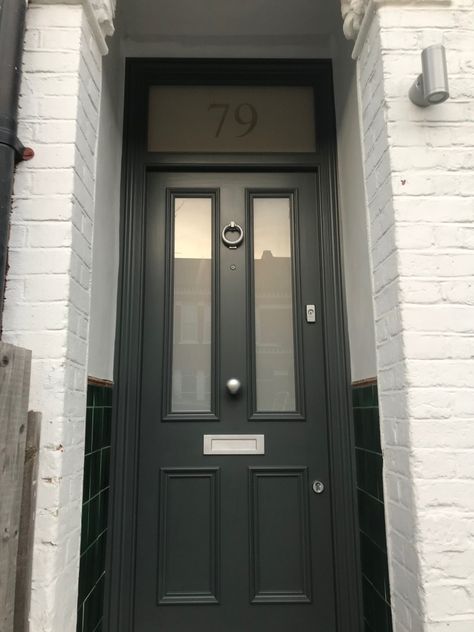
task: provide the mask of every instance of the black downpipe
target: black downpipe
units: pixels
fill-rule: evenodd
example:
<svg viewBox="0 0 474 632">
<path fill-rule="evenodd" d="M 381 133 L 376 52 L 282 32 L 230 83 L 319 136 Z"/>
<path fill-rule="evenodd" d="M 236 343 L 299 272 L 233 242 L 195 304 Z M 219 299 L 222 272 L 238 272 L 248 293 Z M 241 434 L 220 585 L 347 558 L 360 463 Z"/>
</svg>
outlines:
<svg viewBox="0 0 474 632">
<path fill-rule="evenodd" d="M 0 338 L 2 329 L 4 299 L 10 225 L 11 201 L 15 163 L 23 159 L 24 148 L 17 138 L 17 116 L 25 25 L 26 5 L 25 0 L 0 0 Z"/>
</svg>

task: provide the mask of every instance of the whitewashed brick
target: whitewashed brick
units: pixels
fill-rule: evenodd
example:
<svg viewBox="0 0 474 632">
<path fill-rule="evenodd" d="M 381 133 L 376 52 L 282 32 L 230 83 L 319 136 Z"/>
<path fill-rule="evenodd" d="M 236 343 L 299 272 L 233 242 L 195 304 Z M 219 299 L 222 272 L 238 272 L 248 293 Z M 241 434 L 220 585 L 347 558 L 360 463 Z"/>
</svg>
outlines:
<svg viewBox="0 0 474 632">
<path fill-rule="evenodd" d="M 56 27 L 60 29 L 77 28 L 81 27 L 83 20 L 82 8 L 78 5 L 69 6 L 68 4 L 58 4 L 53 10 L 46 4 L 32 0 L 29 5 L 29 9 L 27 18 L 28 22 L 27 26 L 28 28 L 41 30 L 46 28 Z"/>
<path fill-rule="evenodd" d="M 456 305 L 442 304 L 432 306 L 420 305 L 405 305 L 403 308 L 403 322 L 406 329 L 413 332 L 429 332 L 438 333 L 443 332 L 443 334 L 452 333 L 463 333 L 473 335 L 472 307 L 464 305 Z"/>
<path fill-rule="evenodd" d="M 449 254 L 437 251 L 419 253 L 412 250 L 400 258 L 399 268 L 400 274 L 405 276 L 439 278 L 440 277 L 472 277 L 474 269 L 474 252 L 468 252 L 462 251 L 459 253 L 454 252 Z"/>
<path fill-rule="evenodd" d="M 13 225 L 10 231 L 9 247 L 13 249 L 21 248 L 25 246 L 27 234 L 27 230 L 26 226 L 22 225 Z"/>
<path fill-rule="evenodd" d="M 77 116 L 79 107 L 78 100 L 75 95 L 73 96 L 45 96 L 38 100 L 38 109 L 37 107 L 38 116 L 45 119 L 75 120 Z"/>
<path fill-rule="evenodd" d="M 474 206 L 471 198 L 445 194 L 440 198 L 418 195 L 414 201 L 412 197 L 402 195 L 398 197 L 393 201 L 400 221 L 416 221 L 452 224 L 470 222 L 474 222 Z"/>
<path fill-rule="evenodd" d="M 50 164 L 55 164 L 59 168 L 65 169 L 74 167 L 75 163 L 75 158 L 76 149 L 73 143 L 52 144 L 41 144 L 35 143 L 35 168 L 37 169 L 48 168 Z"/>
<path fill-rule="evenodd" d="M 33 52 L 26 51 L 24 54 L 24 63 L 28 68 L 28 72 L 45 72 L 52 73 L 56 72 L 63 73 L 74 73 L 78 71 L 80 60 L 80 55 L 78 51 L 72 52 L 62 51 L 60 55 L 53 51 L 42 51 L 38 50 Z"/>
<path fill-rule="evenodd" d="M 12 219 L 13 240 L 11 244 L 4 327 L 4 338 L 33 350 L 30 406 L 43 413 L 33 573 L 31 632 L 75 632 L 76 620 L 85 417 L 87 341 L 90 294 L 91 247 L 94 207 L 96 147 L 101 77 L 100 55 L 82 4 L 40 4 L 33 1 L 27 13 L 27 27 L 20 104 L 20 127 L 35 150 L 35 159 L 18 166 L 15 184 Z M 76 274 L 80 283 L 73 280 Z M 82 130 L 87 130 L 86 140 Z"/>
<path fill-rule="evenodd" d="M 57 120 L 53 121 L 47 121 L 39 123 L 34 127 L 34 138 L 39 143 L 74 143 L 76 138 L 77 129 L 77 125 L 75 121 L 62 121 Z"/>
<path fill-rule="evenodd" d="M 389 3 L 379 7 L 358 64 L 373 274 L 387 499 L 387 514 L 395 632 L 470 632 L 474 622 L 472 584 L 473 518 L 474 406 L 472 372 L 473 236 L 469 223 L 474 220 L 474 125 L 472 44 L 474 33 L 473 0 L 454 0 L 448 3 Z M 16 178 L 10 263 L 5 320 L 5 338 L 34 348 L 31 404 L 43 412 L 44 419 L 32 604 L 32 632 L 72 632 L 75 628 L 84 407 L 96 145 L 101 76 L 100 54 L 80 4 L 42 4 L 33 0 L 29 7 L 19 125 L 26 139 L 37 146 L 37 159 L 19 167 Z M 440 107 L 420 110 L 407 101 L 407 88 L 420 70 L 420 48 L 440 40 L 447 46 L 452 99 Z"/>
<path fill-rule="evenodd" d="M 18 172 L 15 181 L 15 196 L 13 200 L 13 217 L 19 221 L 47 221 L 51 220 L 64 221 L 71 219 L 73 205 L 72 202 L 72 195 L 68 194 L 49 196 L 38 196 L 26 197 L 29 191 L 23 191 L 20 195 L 17 189 Z"/>
<path fill-rule="evenodd" d="M 67 194 L 73 189 L 74 173 L 72 169 L 62 169 L 48 170 L 38 170 L 32 171 L 32 185 L 31 190 L 34 195 L 58 195 Z"/>
<path fill-rule="evenodd" d="M 474 336 L 468 335 L 446 335 L 442 337 L 437 332 L 432 334 L 428 334 L 410 331 L 405 333 L 405 354 L 406 358 L 416 359 L 437 360 L 447 360 L 455 358 L 465 360 L 472 360 L 474 357 Z"/>
<path fill-rule="evenodd" d="M 21 310 L 17 315 L 14 324 L 10 320 L 6 320 L 6 326 L 10 328 L 13 324 L 18 333 L 22 331 L 30 332 L 34 331 L 39 333 L 54 330 L 63 330 L 67 324 L 67 304 L 63 303 L 57 303 L 45 305 L 36 305 L 32 304 L 28 305 L 28 309 Z"/>
<path fill-rule="evenodd" d="M 462 279 L 457 279 L 454 281 L 448 281 L 441 284 L 441 289 L 443 301 L 446 301 L 452 304 L 457 304 L 473 306 L 474 304 L 474 279 L 470 279 L 466 280 Z"/>
<path fill-rule="evenodd" d="M 30 226 L 28 232 L 28 245 L 32 248 L 57 248 L 70 247 L 72 240 L 72 228 L 69 222 L 45 222 L 39 223 L 39 222 Z"/>
<path fill-rule="evenodd" d="M 56 73 L 52 74 L 48 73 L 42 73 L 36 74 L 32 73 L 28 73 L 28 85 L 22 86 L 22 90 L 29 95 L 40 94 L 46 96 L 77 96 L 79 89 L 79 84 L 76 73 Z M 47 117 L 46 120 L 40 120 L 39 124 L 46 124 L 51 123 Z"/>
<path fill-rule="evenodd" d="M 400 296 L 405 303 L 412 304 L 435 304 L 441 302 L 442 298 L 442 288 L 438 285 L 433 284 L 430 280 L 421 279 L 410 279 L 409 283 L 400 284 Z"/>
<path fill-rule="evenodd" d="M 44 49 L 48 49 L 56 53 L 59 51 L 74 51 L 75 56 L 80 49 L 81 41 L 81 32 L 79 28 L 63 29 L 42 29 L 41 34 L 40 43 L 38 47 Z"/>
<path fill-rule="evenodd" d="M 11 249 L 9 258 L 10 262 L 10 276 L 15 277 L 20 276 L 25 278 L 29 275 L 59 274 L 68 272 L 70 267 L 71 255 L 70 249 L 66 248 L 34 249 L 23 248 L 25 249 Z"/>
<path fill-rule="evenodd" d="M 438 6 L 409 3 L 400 7 L 388 2 L 379 7 L 358 62 L 358 69 L 370 222 L 371 258 L 373 271 L 380 405 L 385 463 L 384 478 L 388 501 L 386 508 L 395 632 L 471 631 L 474 615 L 474 600 L 472 562 L 474 558 L 473 502 L 474 414 L 474 241 L 472 227 L 474 216 L 474 131 L 472 43 L 474 39 L 474 5 L 468 0 L 455 0 Z M 438 42 L 446 44 L 452 98 L 441 106 L 422 109 L 411 104 L 407 97 L 408 88 L 421 69 L 420 51 L 423 47 Z M 397 335 L 393 335 L 398 320 L 402 324 Z"/>
<path fill-rule="evenodd" d="M 66 300 L 69 293 L 69 276 L 66 274 L 49 274 L 42 277 L 37 276 L 33 277 L 28 277 L 24 282 L 25 287 L 24 292 L 25 300 L 29 302 L 51 301 Z"/>
<path fill-rule="evenodd" d="M 25 297 L 25 281 L 22 279 L 18 279 L 10 278 L 7 280 L 8 286 L 8 291 L 9 295 L 15 302 L 19 304 L 24 301 Z"/>
<path fill-rule="evenodd" d="M 39 336 L 37 331 L 22 333 L 22 342 L 27 348 L 31 350 L 35 357 L 39 359 L 60 358 L 64 358 L 66 347 L 66 336 L 64 330 L 60 329 L 59 331 L 42 331 L 41 336 Z"/>
</svg>

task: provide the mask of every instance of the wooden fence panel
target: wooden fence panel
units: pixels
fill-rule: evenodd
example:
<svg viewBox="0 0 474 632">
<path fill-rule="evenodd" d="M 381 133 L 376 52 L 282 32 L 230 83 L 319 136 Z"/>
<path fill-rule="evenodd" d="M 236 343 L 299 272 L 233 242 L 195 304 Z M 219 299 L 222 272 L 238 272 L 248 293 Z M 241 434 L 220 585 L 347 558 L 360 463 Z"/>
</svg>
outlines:
<svg viewBox="0 0 474 632">
<path fill-rule="evenodd" d="M 31 352 L 0 341 L 0 535 L 0 632 L 13 632 L 15 586 L 21 501 L 25 452 L 31 361 Z"/>
<path fill-rule="evenodd" d="M 14 632 L 28 632 L 29 628 L 28 620 L 30 608 L 34 531 L 38 474 L 40 440 L 41 422 L 41 414 L 30 410 L 28 417 L 23 480 L 23 486 L 17 560 L 15 597 Z"/>
</svg>

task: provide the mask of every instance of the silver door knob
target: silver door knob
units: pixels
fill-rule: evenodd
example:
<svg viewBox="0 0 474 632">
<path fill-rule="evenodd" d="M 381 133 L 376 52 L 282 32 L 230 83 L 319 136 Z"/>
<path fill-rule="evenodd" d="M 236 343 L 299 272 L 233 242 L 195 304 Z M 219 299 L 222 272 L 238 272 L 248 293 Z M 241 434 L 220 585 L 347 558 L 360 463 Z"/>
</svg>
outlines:
<svg viewBox="0 0 474 632">
<path fill-rule="evenodd" d="M 323 482 L 318 480 L 315 480 L 312 485 L 313 492 L 316 494 L 321 494 L 324 492 L 325 488 L 325 486 Z"/>
<path fill-rule="evenodd" d="M 237 395 L 241 388 L 241 381 L 235 378 L 232 378 L 227 381 L 226 385 L 228 392 L 232 395 Z"/>
</svg>

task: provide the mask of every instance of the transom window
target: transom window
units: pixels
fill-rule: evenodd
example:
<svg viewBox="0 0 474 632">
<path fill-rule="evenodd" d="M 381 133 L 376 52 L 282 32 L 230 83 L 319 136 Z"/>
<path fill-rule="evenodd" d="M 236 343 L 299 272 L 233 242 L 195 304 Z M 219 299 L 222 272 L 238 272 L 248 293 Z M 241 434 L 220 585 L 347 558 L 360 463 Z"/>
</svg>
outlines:
<svg viewBox="0 0 474 632">
<path fill-rule="evenodd" d="M 206 153 L 211 152 L 252 153 L 256 152 L 273 153 L 310 153 L 316 151 L 314 112 L 314 92 L 312 87 L 263 86 L 152 86 L 149 93 L 148 149 L 152 152 Z"/>
</svg>

